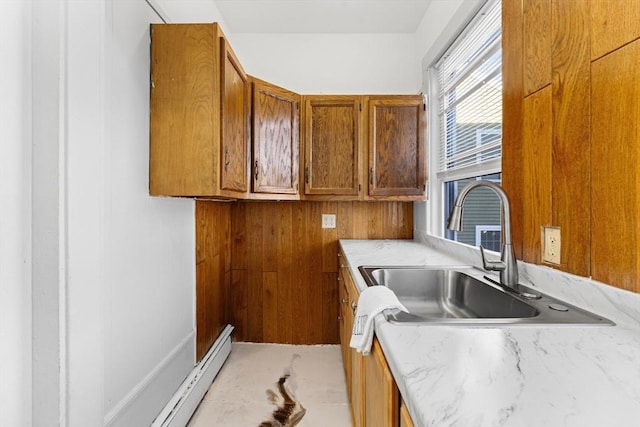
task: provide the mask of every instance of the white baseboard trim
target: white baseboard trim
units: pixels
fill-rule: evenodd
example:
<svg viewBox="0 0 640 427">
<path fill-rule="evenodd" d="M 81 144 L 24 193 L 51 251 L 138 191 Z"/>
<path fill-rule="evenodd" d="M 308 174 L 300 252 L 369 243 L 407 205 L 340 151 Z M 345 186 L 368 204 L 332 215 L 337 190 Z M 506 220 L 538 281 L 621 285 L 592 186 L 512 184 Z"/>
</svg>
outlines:
<svg viewBox="0 0 640 427">
<path fill-rule="evenodd" d="M 104 416 L 104 427 L 125 427 L 149 425 L 170 396 L 171 390 L 175 390 L 193 367 L 195 356 L 195 331 L 191 331 L 188 335 L 183 338 L 166 357 L 161 360 L 146 376 Z"/>
<path fill-rule="evenodd" d="M 168 403 L 151 425 L 151 427 L 185 427 L 224 363 L 231 351 L 231 333 L 233 329 L 232 325 L 227 325 L 209 351 L 205 356 L 194 368 Z"/>
</svg>

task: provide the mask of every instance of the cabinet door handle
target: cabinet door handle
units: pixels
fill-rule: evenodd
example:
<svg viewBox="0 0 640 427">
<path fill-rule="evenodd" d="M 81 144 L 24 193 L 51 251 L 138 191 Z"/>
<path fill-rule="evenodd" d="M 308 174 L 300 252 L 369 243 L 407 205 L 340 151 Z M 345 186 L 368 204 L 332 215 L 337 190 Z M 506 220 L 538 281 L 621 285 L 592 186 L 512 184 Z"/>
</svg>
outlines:
<svg viewBox="0 0 640 427">
<path fill-rule="evenodd" d="M 258 179 L 259 173 L 258 165 L 258 162 L 256 159 L 254 167 L 254 171 L 255 181 L 259 180 Z"/>
<path fill-rule="evenodd" d="M 347 299 L 343 298 L 342 297 L 341 302 L 342 304 L 346 304 L 348 301 Z"/>
<path fill-rule="evenodd" d="M 225 147 L 224 152 L 225 159 L 224 162 L 224 168 L 225 172 L 226 172 L 230 163 L 229 155 L 229 151 L 228 147 Z"/>
<path fill-rule="evenodd" d="M 354 315 L 356 314 L 357 307 L 357 303 L 358 302 L 354 301 L 351 303 L 351 307 Z"/>
<path fill-rule="evenodd" d="M 374 168 L 370 168 L 370 185 L 373 186 L 374 184 Z"/>
</svg>

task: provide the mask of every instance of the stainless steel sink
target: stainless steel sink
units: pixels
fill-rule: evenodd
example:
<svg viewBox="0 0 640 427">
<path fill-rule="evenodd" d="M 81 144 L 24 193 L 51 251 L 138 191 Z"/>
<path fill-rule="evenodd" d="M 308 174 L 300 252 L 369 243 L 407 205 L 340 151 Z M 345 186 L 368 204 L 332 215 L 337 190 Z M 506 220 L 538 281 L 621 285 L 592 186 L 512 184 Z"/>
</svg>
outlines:
<svg viewBox="0 0 640 427">
<path fill-rule="evenodd" d="M 602 317 L 546 295 L 520 284 L 517 292 L 498 283 L 492 283 L 489 277 L 481 279 L 471 276 L 472 267 L 464 268 L 394 267 L 362 266 L 358 268 L 369 286 L 383 285 L 391 289 L 408 311 L 386 310 L 383 315 L 392 323 L 413 324 L 449 324 L 472 325 L 495 324 L 561 324 L 614 325 L 611 321 Z"/>
</svg>

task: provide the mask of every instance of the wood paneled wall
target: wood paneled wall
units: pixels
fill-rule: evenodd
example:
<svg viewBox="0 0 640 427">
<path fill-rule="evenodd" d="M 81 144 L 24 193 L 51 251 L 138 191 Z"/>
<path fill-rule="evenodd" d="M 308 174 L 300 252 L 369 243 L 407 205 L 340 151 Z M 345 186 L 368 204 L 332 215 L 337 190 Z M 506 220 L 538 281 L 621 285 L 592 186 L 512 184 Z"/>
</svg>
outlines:
<svg viewBox="0 0 640 427">
<path fill-rule="evenodd" d="M 551 225 L 561 227 L 562 238 L 560 270 L 587 277 L 640 293 L 640 175 L 637 164 L 640 157 L 640 25 L 640 0 L 503 0 L 503 68 L 504 98 L 503 169 L 504 185 L 512 200 L 515 245 L 519 254 L 526 262 L 541 263 L 541 226 Z"/>
<path fill-rule="evenodd" d="M 196 204 L 196 321 L 196 350 L 197 360 L 201 360 L 213 343 L 227 322 L 228 314 L 227 310 L 231 277 L 230 229 L 231 225 L 231 204 L 218 202 L 198 202 Z"/>
<path fill-rule="evenodd" d="M 400 202 L 238 202 L 231 206 L 232 279 L 229 302 L 229 321 L 235 328 L 235 339 L 242 341 L 305 344 L 339 343 L 337 239 L 410 239 L 413 235 L 413 203 Z M 322 213 L 337 215 L 337 229 L 321 229 Z"/>
</svg>

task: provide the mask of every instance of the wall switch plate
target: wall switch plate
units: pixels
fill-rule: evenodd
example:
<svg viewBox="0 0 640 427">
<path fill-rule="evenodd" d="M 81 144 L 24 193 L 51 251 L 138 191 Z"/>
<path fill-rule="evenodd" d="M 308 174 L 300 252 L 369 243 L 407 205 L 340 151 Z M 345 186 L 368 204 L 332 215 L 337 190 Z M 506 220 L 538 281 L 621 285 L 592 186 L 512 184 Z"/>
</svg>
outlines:
<svg viewBox="0 0 640 427">
<path fill-rule="evenodd" d="M 559 227 L 542 227 L 542 258 L 544 262 L 553 264 L 560 265 L 561 261 L 560 255 L 561 253 L 561 235 Z"/>
<path fill-rule="evenodd" d="M 322 228 L 325 229 L 332 229 L 336 228 L 336 215 L 334 214 L 322 214 Z"/>
</svg>

